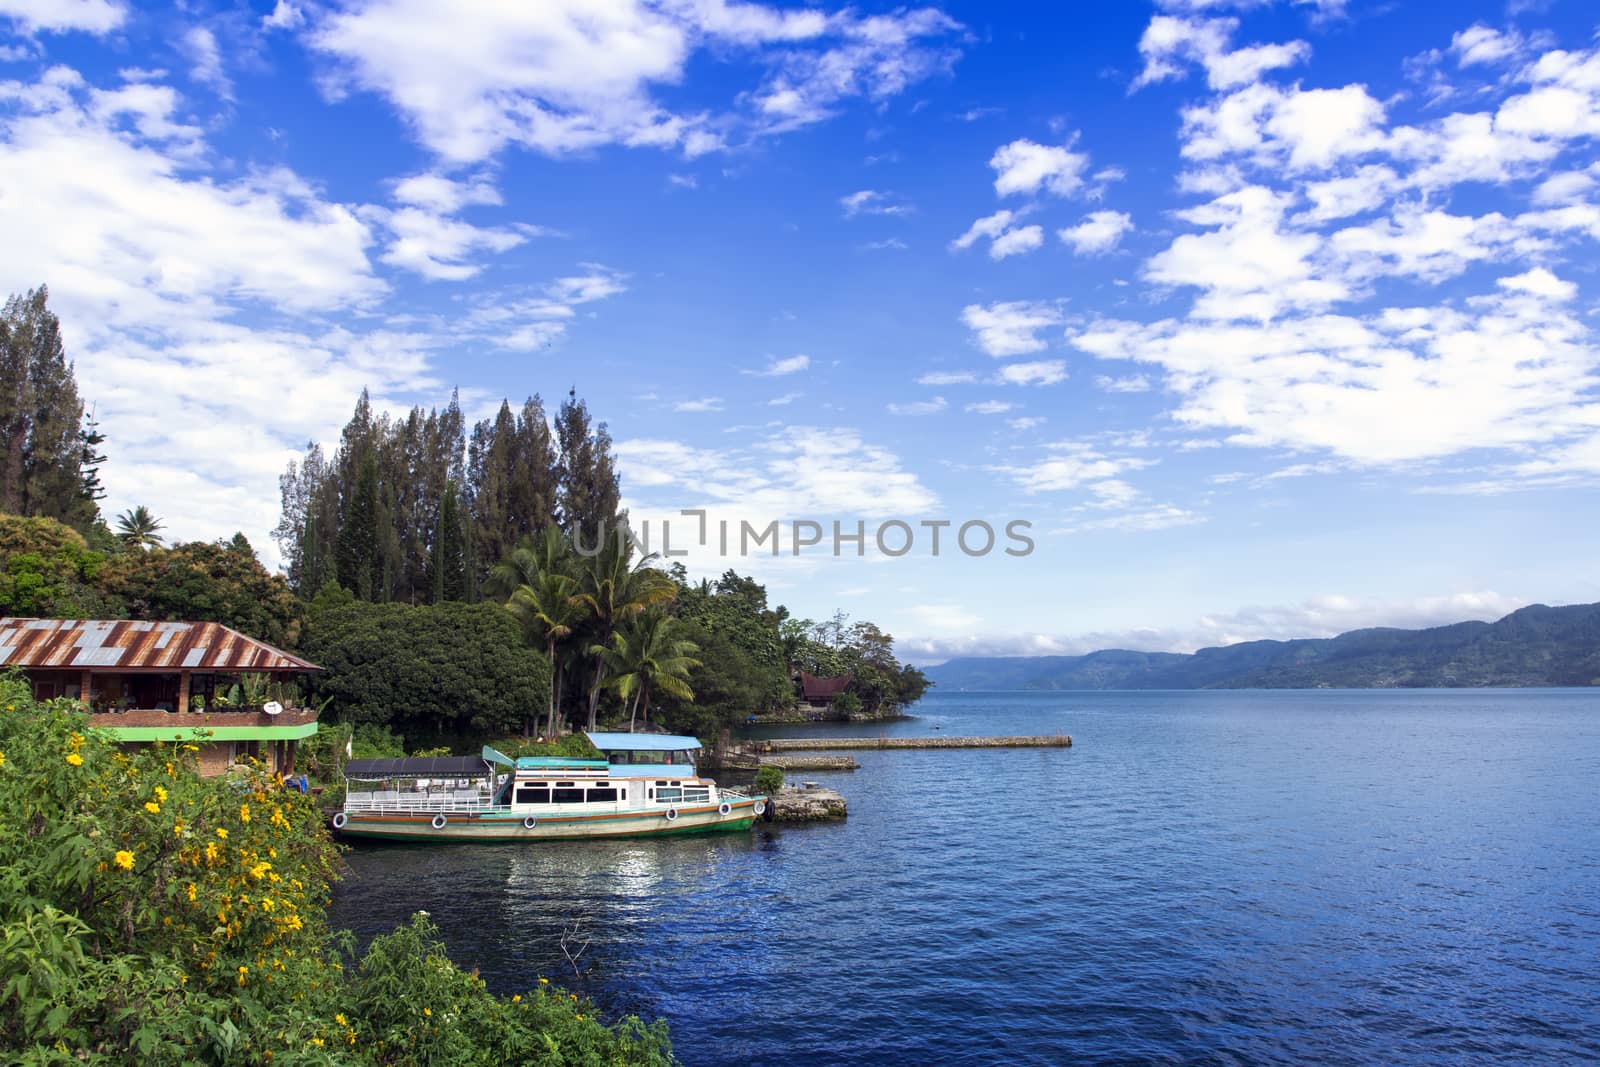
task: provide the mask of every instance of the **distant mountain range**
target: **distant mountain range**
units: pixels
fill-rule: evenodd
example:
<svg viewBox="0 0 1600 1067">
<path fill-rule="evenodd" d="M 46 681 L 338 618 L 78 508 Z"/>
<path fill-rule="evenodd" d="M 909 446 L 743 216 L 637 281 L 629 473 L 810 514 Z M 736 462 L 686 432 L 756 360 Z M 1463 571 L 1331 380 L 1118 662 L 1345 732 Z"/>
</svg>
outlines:
<svg viewBox="0 0 1600 1067">
<path fill-rule="evenodd" d="M 1555 607 L 1531 605 L 1492 623 L 1473 621 L 1420 630 L 1376 628 L 1351 631 L 1329 639 L 1266 640 L 1202 649 L 1192 654 L 1102 650 L 1079 656 L 957 658 L 923 672 L 943 690 L 1124 690 L 1147 689 L 1600 686 L 1600 604 Z"/>
</svg>

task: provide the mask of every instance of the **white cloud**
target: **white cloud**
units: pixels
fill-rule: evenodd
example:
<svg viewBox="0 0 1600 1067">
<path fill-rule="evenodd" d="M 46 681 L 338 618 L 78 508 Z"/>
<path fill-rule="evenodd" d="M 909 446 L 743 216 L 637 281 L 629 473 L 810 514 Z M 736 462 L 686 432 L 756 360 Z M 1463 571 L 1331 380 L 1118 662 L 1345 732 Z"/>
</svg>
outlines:
<svg viewBox="0 0 1600 1067">
<path fill-rule="evenodd" d="M 126 8 L 113 0 L 0 0 L 0 18 L 13 19 L 24 33 L 81 31 L 97 35 L 105 34 L 121 26 L 126 18 Z"/>
<path fill-rule="evenodd" d="M 1079 441 L 1059 441 L 1045 446 L 1045 454 L 1038 460 L 1028 465 L 996 465 L 986 469 L 1007 476 L 1027 494 L 1086 488 L 1093 492 L 1095 486 L 1114 484 L 1115 488 L 1108 491 L 1120 494 L 1123 484 L 1119 480 L 1123 474 L 1150 466 L 1152 461 L 1143 458 L 1105 453 L 1090 443 Z"/>
<path fill-rule="evenodd" d="M 489 291 L 474 294 L 466 322 L 480 339 L 500 349 L 525 352 L 547 348 L 565 335 L 580 306 L 608 298 L 626 291 L 626 275 L 600 264 L 586 263 L 580 265 L 584 273 L 559 277 L 541 285 Z"/>
<path fill-rule="evenodd" d="M 1101 254 L 1112 250 L 1119 244 L 1122 237 L 1133 228 L 1131 217 L 1123 212 L 1104 210 L 1091 213 L 1075 226 L 1058 230 L 1058 237 L 1080 254 Z"/>
<path fill-rule="evenodd" d="M 1064 146 L 1047 146 L 1025 139 L 1018 139 L 997 149 L 989 163 L 997 174 L 994 185 L 999 196 L 1045 192 L 1064 197 L 1072 196 L 1084 188 L 1083 173 L 1089 162 L 1088 155 L 1070 150 L 1075 137 Z"/>
<path fill-rule="evenodd" d="M 697 399 L 678 402 L 674 406 L 674 411 L 682 413 L 693 413 L 716 412 L 722 411 L 724 407 L 724 400 L 720 397 L 705 397 Z"/>
<path fill-rule="evenodd" d="M 741 369 L 740 374 L 765 377 L 780 377 L 802 372 L 809 368 L 811 362 L 809 356 L 802 354 L 783 358 L 769 357 L 767 365 L 760 370 Z"/>
<path fill-rule="evenodd" d="M 305 16 L 301 8 L 287 0 L 276 0 L 273 10 L 260 21 L 264 29 L 296 30 L 305 24 Z"/>
<path fill-rule="evenodd" d="M 964 308 L 961 317 L 962 321 L 975 335 L 975 343 L 990 356 L 1000 358 L 1040 351 L 1046 347 L 1046 342 L 1037 336 L 1039 331 L 1062 322 L 1061 312 L 1049 304 L 1018 301 L 980 305 L 969 305 Z"/>
<path fill-rule="evenodd" d="M 1561 279 L 1545 268 L 1539 267 L 1518 275 L 1497 279 L 1497 285 L 1508 290 L 1556 301 L 1569 301 L 1577 295 L 1577 284 Z"/>
<path fill-rule="evenodd" d="M 1106 392 L 1113 393 L 1140 393 L 1149 391 L 1151 384 L 1148 378 L 1142 374 L 1122 377 L 1096 376 L 1095 381 L 1096 387 Z"/>
<path fill-rule="evenodd" d="M 1016 409 L 1019 405 L 1009 402 L 991 400 L 967 404 L 964 409 L 966 412 L 984 415 L 991 415 L 1002 414 Z"/>
<path fill-rule="evenodd" d="M 212 89 L 223 99 L 232 99 L 232 85 L 223 68 L 220 50 L 215 36 L 211 30 L 202 26 L 194 26 L 182 36 L 182 49 L 193 65 L 190 73 L 193 80 Z"/>
<path fill-rule="evenodd" d="M 789 392 L 773 398 L 767 401 L 768 406 L 786 406 L 803 397 L 805 394 L 798 392 Z"/>
<path fill-rule="evenodd" d="M 947 409 L 947 401 L 942 397 L 935 397 L 930 400 L 900 403 L 891 403 L 886 405 L 886 409 L 890 414 L 900 416 L 921 416 L 937 414 Z"/>
<path fill-rule="evenodd" d="M 1479 24 L 1474 25 L 1453 35 L 1450 49 L 1461 66 L 1484 65 L 1495 65 L 1522 55 L 1527 47 L 1527 41 L 1514 29 L 1504 32 Z"/>
<path fill-rule="evenodd" d="M 840 202 L 845 218 L 852 218 L 863 215 L 901 217 L 914 213 L 914 208 L 891 193 L 871 189 L 858 191 L 840 198 Z"/>
<path fill-rule="evenodd" d="M 1010 363 L 1000 368 L 995 379 L 995 384 L 1027 386 L 1031 385 L 1053 385 L 1065 380 L 1067 376 L 1064 362 L 1057 360 Z"/>
<path fill-rule="evenodd" d="M 1153 18 L 1140 40 L 1139 50 L 1146 64 L 1132 85 L 1134 89 L 1156 82 L 1184 77 L 1186 63 L 1198 64 L 1206 70 L 1210 88 L 1227 89 L 1255 82 L 1267 71 L 1306 62 L 1310 55 L 1310 47 L 1302 41 L 1229 49 L 1232 36 L 1238 27 L 1238 19 L 1190 19 L 1159 15 Z"/>
<path fill-rule="evenodd" d="M 611 144 L 678 149 L 690 157 L 718 150 L 736 125 L 753 134 L 775 132 L 826 119 L 849 98 L 885 101 L 921 80 L 948 70 L 958 54 L 951 42 L 961 27 L 937 11 L 922 8 L 866 17 L 849 10 L 834 14 L 710 0 L 653 4 L 626 2 L 598 7 L 582 0 L 548 0 L 535 4 L 507 4 L 489 0 L 358 0 L 353 6 L 320 14 L 308 37 L 313 47 L 337 62 L 327 82 L 332 93 L 351 86 L 383 95 L 409 121 L 421 142 L 449 162 L 481 162 L 512 143 L 558 157 Z M 739 97 L 749 105 L 745 113 L 676 112 L 659 102 L 657 90 L 680 84 L 692 59 L 717 60 L 727 51 L 748 52 L 769 62 L 771 73 L 759 87 Z"/>
<path fill-rule="evenodd" d="M 1013 429 L 1020 432 L 1029 430 L 1044 424 L 1048 420 L 1041 416 L 1024 416 L 1006 420 L 1007 424 Z"/>
<path fill-rule="evenodd" d="M 978 382 L 981 378 L 974 372 L 930 372 L 919 376 L 916 380 L 918 385 L 931 386 L 942 386 L 960 384 L 970 384 Z"/>
<path fill-rule="evenodd" d="M 1026 215 L 1027 209 L 1016 211 L 1003 209 L 975 221 L 962 235 L 951 242 L 951 250 L 965 250 L 982 238 L 991 241 L 989 252 L 991 258 L 998 260 L 1010 255 L 1023 253 L 1037 249 L 1043 242 L 1042 228 L 1036 225 L 1017 228 L 1013 224 Z"/>
</svg>

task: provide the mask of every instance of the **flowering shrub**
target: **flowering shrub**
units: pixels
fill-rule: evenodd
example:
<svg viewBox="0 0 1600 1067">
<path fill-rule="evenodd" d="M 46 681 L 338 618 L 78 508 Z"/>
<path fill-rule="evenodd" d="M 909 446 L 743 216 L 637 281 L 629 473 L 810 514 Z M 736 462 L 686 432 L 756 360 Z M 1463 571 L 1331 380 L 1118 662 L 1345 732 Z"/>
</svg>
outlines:
<svg viewBox="0 0 1600 1067">
<path fill-rule="evenodd" d="M 16 680 L 0 679 L 0 1061 L 21 1063 L 262 1064 L 665 1064 L 673 1062 L 663 1023 L 648 1028 L 631 1019 L 611 1028 L 595 1020 L 593 1006 L 544 985 L 530 995 L 501 999 L 451 963 L 426 916 L 375 942 L 357 965 L 350 959 L 350 936 L 328 930 L 325 913 L 338 854 L 312 801 L 259 770 L 218 780 L 198 776 L 191 746 L 154 746 L 128 753 L 91 728 L 69 702 L 36 703 Z"/>
</svg>

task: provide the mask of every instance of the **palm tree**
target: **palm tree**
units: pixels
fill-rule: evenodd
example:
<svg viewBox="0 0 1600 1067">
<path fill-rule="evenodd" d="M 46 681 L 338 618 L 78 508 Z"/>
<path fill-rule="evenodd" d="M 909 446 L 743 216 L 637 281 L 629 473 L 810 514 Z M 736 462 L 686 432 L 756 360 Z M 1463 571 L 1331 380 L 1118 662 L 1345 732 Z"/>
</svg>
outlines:
<svg viewBox="0 0 1600 1067">
<path fill-rule="evenodd" d="M 549 695 L 547 736 L 554 738 L 556 731 L 556 711 L 559 701 L 564 664 L 557 654 L 557 644 L 571 636 L 575 628 L 587 615 L 587 609 L 577 595 L 577 583 L 567 575 L 553 572 L 543 572 L 536 575 L 533 582 L 520 584 L 511 595 L 505 606 L 522 620 L 525 632 L 545 645 L 551 669 L 551 686 Z M 525 724 L 524 734 L 529 733 Z"/>
<path fill-rule="evenodd" d="M 653 553 L 633 561 L 631 543 L 607 540 L 601 551 L 589 559 L 580 579 L 579 597 L 590 614 L 588 650 L 596 664 L 589 689 L 587 729 L 595 730 L 600 694 L 607 681 L 609 666 L 603 652 L 611 646 L 613 636 L 621 625 L 651 607 L 669 602 L 677 595 L 677 587 L 668 575 L 650 565 L 656 557 Z"/>
<path fill-rule="evenodd" d="M 162 546 L 162 539 L 157 532 L 164 529 L 164 525 L 142 504 L 121 514 L 117 519 L 117 536 L 126 547 L 144 549 Z"/>
<path fill-rule="evenodd" d="M 505 606 L 520 619 L 529 638 L 545 646 L 551 669 L 551 686 L 549 694 L 547 736 L 554 738 L 566 656 L 558 656 L 558 645 L 570 637 L 587 614 L 587 609 L 579 597 L 577 581 L 567 572 L 571 557 L 560 531 L 547 528 L 539 540 L 520 544 L 509 558 L 495 567 L 491 580 L 500 588 L 510 590 Z M 530 732 L 525 718 L 524 737 Z"/>
<path fill-rule="evenodd" d="M 693 701 L 694 694 L 687 681 L 690 670 L 702 664 L 692 656 L 700 650 L 695 643 L 675 636 L 679 621 L 658 610 L 648 610 L 626 623 L 613 635 L 610 647 L 600 647 L 595 650 L 613 676 L 610 685 L 617 689 L 629 711 L 629 731 L 633 733 L 640 715 L 647 726 L 651 693 L 653 689 L 684 700 Z"/>
</svg>

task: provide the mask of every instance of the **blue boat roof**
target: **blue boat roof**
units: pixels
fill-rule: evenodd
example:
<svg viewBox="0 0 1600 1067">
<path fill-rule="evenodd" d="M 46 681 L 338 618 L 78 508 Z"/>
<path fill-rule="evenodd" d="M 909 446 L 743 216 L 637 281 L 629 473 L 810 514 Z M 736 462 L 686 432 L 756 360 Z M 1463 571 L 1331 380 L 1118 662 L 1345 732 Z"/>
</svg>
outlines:
<svg viewBox="0 0 1600 1067">
<path fill-rule="evenodd" d="M 600 769 L 608 766 L 607 760 L 601 759 L 590 759 L 563 757 L 537 756 L 524 756 L 516 759 L 515 764 L 518 769 Z"/>
<path fill-rule="evenodd" d="M 702 745 L 698 738 L 692 736 L 611 732 L 591 732 L 586 735 L 599 750 L 656 751 L 676 751 L 701 749 Z"/>
</svg>

